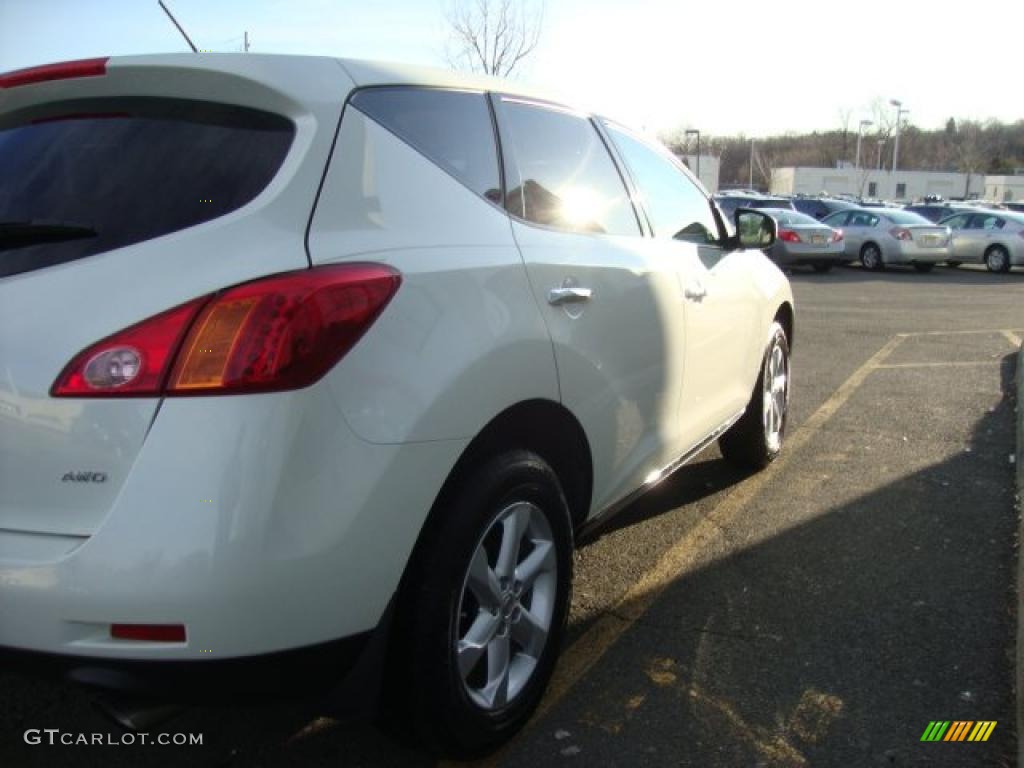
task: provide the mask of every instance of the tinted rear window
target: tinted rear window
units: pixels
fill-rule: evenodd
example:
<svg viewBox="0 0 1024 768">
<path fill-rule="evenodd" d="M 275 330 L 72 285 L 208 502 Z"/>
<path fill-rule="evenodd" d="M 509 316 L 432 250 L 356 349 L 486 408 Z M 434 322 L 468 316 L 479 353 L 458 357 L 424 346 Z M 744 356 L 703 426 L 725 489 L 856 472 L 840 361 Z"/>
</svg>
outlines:
<svg viewBox="0 0 1024 768">
<path fill-rule="evenodd" d="M 756 208 L 772 208 L 793 209 L 793 205 L 791 201 L 784 199 L 769 199 L 754 199 L 745 204 L 745 207 Z"/>
<path fill-rule="evenodd" d="M 386 87 L 358 91 L 350 102 L 368 116 L 418 150 L 476 193 L 500 204 L 501 197 L 498 159 L 490 111 L 484 94 L 419 88 Z"/>
<path fill-rule="evenodd" d="M 0 127 L 0 277 L 71 261 L 165 235 L 222 216 L 249 203 L 267 186 L 279 169 L 294 137 L 294 125 L 283 117 L 249 109 L 198 102 L 139 99 L 76 106 L 58 113 L 52 106 L 25 116 L 7 115 Z"/>
</svg>

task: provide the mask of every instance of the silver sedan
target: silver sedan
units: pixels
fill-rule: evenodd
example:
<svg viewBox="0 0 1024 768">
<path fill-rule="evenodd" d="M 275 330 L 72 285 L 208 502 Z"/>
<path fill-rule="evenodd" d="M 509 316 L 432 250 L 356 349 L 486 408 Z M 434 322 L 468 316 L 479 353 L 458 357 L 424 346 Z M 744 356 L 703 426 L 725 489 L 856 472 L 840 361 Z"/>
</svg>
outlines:
<svg viewBox="0 0 1024 768">
<path fill-rule="evenodd" d="M 950 228 L 934 224 L 918 214 L 892 208 L 871 208 L 836 212 L 821 221 L 829 226 L 843 229 L 846 255 L 850 260 L 858 259 L 866 269 L 879 270 L 888 265 L 898 264 L 911 265 L 921 272 L 931 271 L 935 264 L 949 260 Z"/>
<path fill-rule="evenodd" d="M 943 219 L 940 224 L 948 227 L 953 231 L 949 265 L 956 266 L 965 262 L 984 263 L 991 272 L 1007 272 L 1013 265 L 1024 265 L 1024 214 L 1007 211 L 978 211 L 973 213 L 963 212 Z"/>
<path fill-rule="evenodd" d="M 811 216 L 791 210 L 771 208 L 765 208 L 760 211 L 769 215 L 777 222 L 777 237 L 768 252 L 769 257 L 780 267 L 786 267 L 800 265 L 809 265 L 819 272 L 828 272 L 834 265 L 844 263 L 849 260 L 845 254 L 842 231 L 831 228 Z"/>
</svg>

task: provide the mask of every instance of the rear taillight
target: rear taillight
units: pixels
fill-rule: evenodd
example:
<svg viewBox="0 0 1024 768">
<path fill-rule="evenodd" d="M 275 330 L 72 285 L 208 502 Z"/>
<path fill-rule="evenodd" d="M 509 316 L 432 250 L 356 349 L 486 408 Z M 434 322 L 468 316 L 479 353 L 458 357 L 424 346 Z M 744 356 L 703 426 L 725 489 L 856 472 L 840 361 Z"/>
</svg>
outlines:
<svg viewBox="0 0 1024 768">
<path fill-rule="evenodd" d="M 907 229 L 900 227 L 896 227 L 889 230 L 891 235 L 898 240 L 904 241 L 908 241 L 912 240 L 911 232 Z"/>
<path fill-rule="evenodd" d="M 244 393 L 297 389 L 314 383 L 341 359 L 363 335 L 393 296 L 401 281 L 398 272 L 382 265 L 344 264 L 287 273 L 234 287 L 212 297 L 205 297 L 163 313 L 101 341 L 73 358 L 52 389 L 53 396 L 143 396 Z"/>
<path fill-rule="evenodd" d="M 802 241 L 799 235 L 794 231 L 786 229 L 781 229 L 778 233 L 778 239 L 785 242 L 796 243 L 801 243 Z"/>
<path fill-rule="evenodd" d="M 844 233 L 843 233 L 842 229 L 837 229 L 833 231 L 831 239 L 832 242 L 838 242 L 843 241 L 844 237 Z"/>
<path fill-rule="evenodd" d="M 0 88 L 11 88 L 36 83 L 66 79 L 101 76 L 106 74 L 106 67 L 109 57 L 103 57 L 63 62 L 22 69 L 0 74 Z"/>
</svg>

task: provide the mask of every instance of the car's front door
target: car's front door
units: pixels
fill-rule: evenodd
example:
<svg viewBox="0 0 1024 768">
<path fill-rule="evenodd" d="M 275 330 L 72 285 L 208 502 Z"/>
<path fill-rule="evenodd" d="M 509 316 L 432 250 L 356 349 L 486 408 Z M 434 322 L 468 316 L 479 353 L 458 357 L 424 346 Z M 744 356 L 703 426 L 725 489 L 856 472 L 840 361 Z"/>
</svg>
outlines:
<svg viewBox="0 0 1024 768">
<path fill-rule="evenodd" d="M 552 105 L 503 96 L 494 98 L 506 168 L 506 207 L 512 215 L 512 230 L 523 257 L 534 295 L 547 324 L 553 344 L 562 401 L 579 418 L 591 446 L 594 477 L 592 509 L 600 510 L 643 483 L 643 479 L 669 462 L 679 438 L 664 428 L 673 422 L 682 380 L 683 325 L 680 290 L 669 258 L 651 252 L 622 176 L 593 122 L 585 116 Z"/>
<path fill-rule="evenodd" d="M 747 259 L 751 256 L 743 252 L 726 252 L 720 245 L 723 234 L 713 214 L 710 200 L 685 170 L 663 149 L 614 124 L 604 123 L 608 134 L 619 152 L 638 191 L 640 202 L 653 232 L 652 249 L 667 256 L 678 275 L 683 295 L 686 325 L 684 378 L 679 408 L 679 430 L 690 448 L 745 408 L 756 373 L 761 343 L 758 333 L 757 303 Z"/>
</svg>

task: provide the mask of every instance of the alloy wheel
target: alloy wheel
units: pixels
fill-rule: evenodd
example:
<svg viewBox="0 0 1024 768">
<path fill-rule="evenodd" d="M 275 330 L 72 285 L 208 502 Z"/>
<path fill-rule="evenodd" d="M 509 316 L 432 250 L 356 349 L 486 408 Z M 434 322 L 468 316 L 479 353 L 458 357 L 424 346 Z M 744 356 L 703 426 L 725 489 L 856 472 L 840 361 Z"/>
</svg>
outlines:
<svg viewBox="0 0 1024 768">
<path fill-rule="evenodd" d="M 465 574 L 458 608 L 454 650 L 457 667 L 465 692 L 476 705 L 485 710 L 499 710 L 514 700 L 529 682 L 548 641 L 558 590 L 556 547 L 550 524 L 541 509 L 531 502 L 519 501 L 506 506 L 492 521 L 479 541 Z"/>
<path fill-rule="evenodd" d="M 780 450 L 788 403 L 788 367 L 785 353 L 781 345 L 776 340 L 772 345 L 766 365 L 763 380 L 763 423 L 766 443 L 771 452 Z"/>
</svg>

